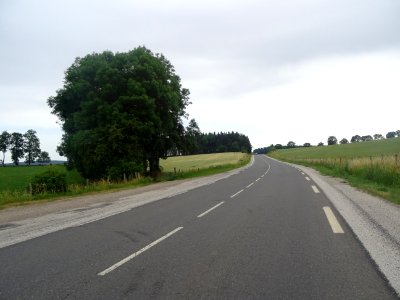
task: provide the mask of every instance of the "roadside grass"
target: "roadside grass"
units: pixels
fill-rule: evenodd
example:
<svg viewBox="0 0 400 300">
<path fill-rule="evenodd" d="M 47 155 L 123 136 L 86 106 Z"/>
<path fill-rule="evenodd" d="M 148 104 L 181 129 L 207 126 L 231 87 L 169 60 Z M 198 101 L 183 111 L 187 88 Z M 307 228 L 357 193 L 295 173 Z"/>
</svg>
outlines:
<svg viewBox="0 0 400 300">
<path fill-rule="evenodd" d="M 63 198 L 78 196 L 88 194 L 102 193 L 134 188 L 151 184 L 155 182 L 176 180 L 211 175 L 228 171 L 245 165 L 249 162 L 251 157 L 249 154 L 237 153 L 225 153 L 221 154 L 201 155 L 173 157 L 161 161 L 161 165 L 164 170 L 161 176 L 155 180 L 148 177 L 142 177 L 130 179 L 120 182 L 110 182 L 105 179 L 99 181 L 87 183 L 76 170 L 67 170 L 64 165 L 41 166 L 30 166 L 8 167 L 0 168 L 0 209 L 12 206 L 25 205 L 33 202 L 46 201 L 51 201 Z M 31 178 L 35 175 L 50 169 L 67 173 L 67 182 L 68 188 L 67 192 L 60 194 L 44 193 L 35 195 L 31 195 L 28 188 Z M 177 170 L 175 173 L 174 168 Z"/>
<path fill-rule="evenodd" d="M 306 148 L 299 148 L 287 150 L 280 150 L 272 152 L 268 155 L 277 159 L 311 167 L 316 169 L 323 174 L 346 179 L 352 185 L 358 188 L 391 201 L 392 203 L 400 204 L 400 138 L 386 140 L 366 142 L 354 144 Z"/>
</svg>

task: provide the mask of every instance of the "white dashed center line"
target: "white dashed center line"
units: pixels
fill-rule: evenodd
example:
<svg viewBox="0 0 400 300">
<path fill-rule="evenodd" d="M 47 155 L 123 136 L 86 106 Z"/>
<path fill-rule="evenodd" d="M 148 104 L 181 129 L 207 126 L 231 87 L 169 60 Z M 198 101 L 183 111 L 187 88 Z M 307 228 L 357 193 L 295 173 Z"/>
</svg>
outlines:
<svg viewBox="0 0 400 300">
<path fill-rule="evenodd" d="M 207 214 L 218 207 L 224 203 L 224 201 L 223 201 L 218 204 L 212 207 L 206 211 L 196 217 L 200 218 Z"/>
<path fill-rule="evenodd" d="M 310 181 L 310 178 L 309 177 L 305 177 L 306 180 L 309 181 Z"/>
<path fill-rule="evenodd" d="M 243 192 L 243 189 L 234 194 L 229 197 L 232 198 L 233 198 L 242 192 Z"/>
<path fill-rule="evenodd" d="M 252 183 L 247 186 L 246 187 L 246 188 L 250 188 L 254 183 Z"/>
<path fill-rule="evenodd" d="M 96 275 L 103 276 L 116 269 L 139 255 L 144 252 L 148 250 L 157 244 L 161 242 L 177 232 L 182 229 L 183 229 L 183 227 L 179 227 L 160 238 L 146 246 L 140 250 L 134 253 L 120 261 L 110 267 L 99 273 Z"/>
</svg>

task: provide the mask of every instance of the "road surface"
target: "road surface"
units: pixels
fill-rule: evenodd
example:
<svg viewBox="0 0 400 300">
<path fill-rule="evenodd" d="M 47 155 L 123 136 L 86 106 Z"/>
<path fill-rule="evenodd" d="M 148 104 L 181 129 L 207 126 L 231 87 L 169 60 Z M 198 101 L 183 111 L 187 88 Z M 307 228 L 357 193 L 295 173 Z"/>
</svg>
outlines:
<svg viewBox="0 0 400 300">
<path fill-rule="evenodd" d="M 0 249 L 0 299 L 145 299 L 149 298 L 172 299 L 398 299 L 387 282 L 347 225 L 315 183 L 298 169 L 258 154 L 252 166 L 233 176 L 187 192 L 151 203 L 87 224 L 62 230 Z"/>
</svg>

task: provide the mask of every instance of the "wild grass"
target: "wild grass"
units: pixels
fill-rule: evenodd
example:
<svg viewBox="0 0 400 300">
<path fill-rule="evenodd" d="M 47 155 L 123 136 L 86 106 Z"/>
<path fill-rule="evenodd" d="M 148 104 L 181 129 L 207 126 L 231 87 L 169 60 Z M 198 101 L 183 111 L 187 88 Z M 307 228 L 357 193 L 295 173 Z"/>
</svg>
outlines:
<svg viewBox="0 0 400 300">
<path fill-rule="evenodd" d="M 389 200 L 400 205 L 400 139 L 393 139 L 391 140 L 379 141 L 379 143 L 369 142 L 359 143 L 356 148 L 351 145 L 316 147 L 320 157 L 318 157 L 316 150 L 312 148 L 308 149 L 304 148 L 299 151 L 276 151 L 271 153 L 270 156 L 285 161 L 312 167 L 327 175 L 345 178 L 352 185 Z M 353 151 L 359 149 L 363 146 L 362 151 Z M 381 146 L 378 151 L 376 144 Z M 339 146 L 342 152 L 338 152 Z M 378 152 L 385 153 L 376 155 Z M 393 147 L 393 145 L 398 145 L 398 147 Z"/>
<path fill-rule="evenodd" d="M 164 170 L 161 176 L 155 180 L 149 177 L 127 178 L 127 180 L 116 182 L 111 182 L 106 179 L 88 182 L 75 170 L 68 171 L 63 165 L 45 166 L 34 166 L 8 167 L 0 168 L 0 210 L 9 206 L 24 205 L 34 202 L 43 201 L 51 201 L 62 198 L 97 193 L 101 193 L 126 189 L 135 188 L 151 184 L 155 182 L 166 181 L 212 175 L 224 172 L 246 165 L 250 160 L 251 155 L 240 153 L 226 153 L 220 154 L 187 156 L 173 157 L 161 162 Z M 28 188 L 30 180 L 34 175 L 50 169 L 67 173 L 67 192 L 59 194 L 47 193 L 43 193 L 35 195 L 31 195 Z"/>
</svg>

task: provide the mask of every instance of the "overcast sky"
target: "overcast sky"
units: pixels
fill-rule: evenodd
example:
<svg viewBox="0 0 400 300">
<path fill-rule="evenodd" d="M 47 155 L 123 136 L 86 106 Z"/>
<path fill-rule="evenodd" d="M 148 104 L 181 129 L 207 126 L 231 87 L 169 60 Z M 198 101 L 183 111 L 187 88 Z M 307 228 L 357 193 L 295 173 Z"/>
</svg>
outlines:
<svg viewBox="0 0 400 300">
<path fill-rule="evenodd" d="M 190 90 L 192 104 L 187 108 L 191 118 L 195 118 L 203 132 L 236 131 L 248 135 L 254 148 L 293 141 L 297 144 L 326 142 L 329 135 L 350 139 L 353 135 L 382 134 L 399 129 L 400 87 L 400 0 L 302 0 L 188 1 L 148 0 L 144 1 L 126 0 L 65 0 L 0 0 L 0 131 L 25 133 L 29 128 L 37 131 L 43 150 L 48 151 L 52 159 L 60 159 L 55 150 L 60 141 L 62 132 L 55 116 L 51 115 L 45 100 L 62 87 L 64 72 L 76 59 L 89 53 L 105 51 L 124 52 L 143 45 L 156 53 L 162 53 L 172 62 L 184 86 Z"/>
</svg>

